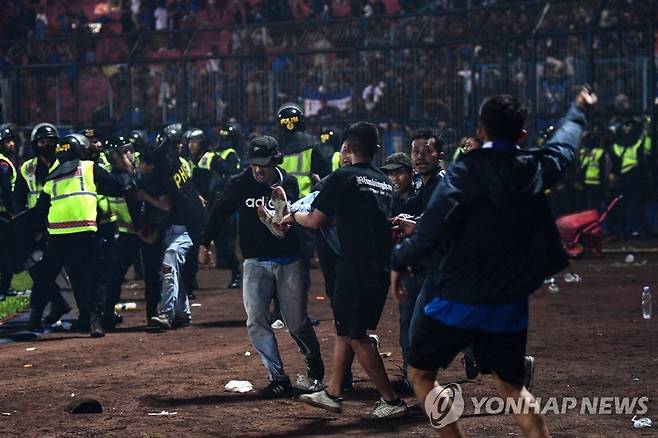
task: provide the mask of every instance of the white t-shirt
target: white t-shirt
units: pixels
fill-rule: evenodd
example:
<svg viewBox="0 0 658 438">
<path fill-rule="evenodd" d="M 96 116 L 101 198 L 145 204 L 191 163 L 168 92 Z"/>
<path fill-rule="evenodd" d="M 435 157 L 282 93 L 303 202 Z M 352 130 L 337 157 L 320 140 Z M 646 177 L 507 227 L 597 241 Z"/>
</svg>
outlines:
<svg viewBox="0 0 658 438">
<path fill-rule="evenodd" d="M 155 30 L 167 30 L 168 13 L 166 9 L 162 7 L 158 7 L 154 12 L 154 17 L 156 21 L 155 24 Z"/>
<path fill-rule="evenodd" d="M 131 0 L 131 10 L 132 14 L 139 14 L 141 6 L 141 0 Z"/>
</svg>

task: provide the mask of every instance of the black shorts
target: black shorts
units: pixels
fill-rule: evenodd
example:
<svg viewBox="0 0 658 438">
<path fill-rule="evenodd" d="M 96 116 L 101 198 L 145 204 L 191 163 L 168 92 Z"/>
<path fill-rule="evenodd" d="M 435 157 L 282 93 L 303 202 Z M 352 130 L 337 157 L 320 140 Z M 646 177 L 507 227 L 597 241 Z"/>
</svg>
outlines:
<svg viewBox="0 0 658 438">
<path fill-rule="evenodd" d="M 376 329 L 381 316 L 388 293 L 388 287 L 390 279 L 389 273 L 385 271 L 375 272 L 348 266 L 338 263 L 336 267 L 336 284 L 332 302 L 336 332 L 338 336 L 344 336 L 353 339 L 360 339 L 367 335 L 367 331 Z"/>
<path fill-rule="evenodd" d="M 524 381 L 524 363 L 527 334 L 527 330 L 510 333 L 497 333 L 457 328 L 445 325 L 421 313 L 418 318 L 413 329 L 409 357 L 409 362 L 412 367 L 422 370 L 435 370 L 439 368 L 447 368 L 458 353 L 468 346 L 473 346 L 475 359 L 482 374 L 489 374 L 493 372 L 504 381 L 516 385 L 522 385 Z"/>
</svg>

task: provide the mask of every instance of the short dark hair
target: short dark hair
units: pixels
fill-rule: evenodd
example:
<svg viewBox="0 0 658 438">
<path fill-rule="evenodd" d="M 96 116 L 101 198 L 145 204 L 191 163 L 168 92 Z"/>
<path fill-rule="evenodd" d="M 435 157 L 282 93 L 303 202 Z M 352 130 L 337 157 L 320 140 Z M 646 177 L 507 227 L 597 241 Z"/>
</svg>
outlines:
<svg viewBox="0 0 658 438">
<path fill-rule="evenodd" d="M 435 131 L 429 128 L 423 128 L 417 130 L 412 137 L 411 143 L 412 142 L 418 139 L 425 139 L 429 140 L 433 139 L 435 140 L 433 144 L 436 152 L 439 153 L 443 151 L 444 143 L 441 137 L 435 133 Z"/>
<path fill-rule="evenodd" d="M 346 142 L 357 156 L 372 158 L 377 151 L 379 143 L 379 135 L 377 127 L 373 124 L 368 122 L 357 122 L 347 126 L 347 128 L 342 132 L 341 144 Z"/>
<path fill-rule="evenodd" d="M 479 115 L 479 120 L 483 128 L 491 140 L 497 140 L 515 143 L 521 135 L 528 112 L 526 106 L 521 103 L 519 99 L 510 95 L 497 95 L 485 99 L 480 108 Z"/>
</svg>

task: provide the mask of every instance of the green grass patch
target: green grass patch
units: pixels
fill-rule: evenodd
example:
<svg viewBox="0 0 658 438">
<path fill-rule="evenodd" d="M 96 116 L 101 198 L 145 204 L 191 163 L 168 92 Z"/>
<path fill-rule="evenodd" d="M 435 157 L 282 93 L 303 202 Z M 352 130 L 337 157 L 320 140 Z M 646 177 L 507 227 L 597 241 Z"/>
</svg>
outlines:
<svg viewBox="0 0 658 438">
<path fill-rule="evenodd" d="M 13 276 L 11 283 L 11 289 L 18 291 L 24 291 L 32 288 L 33 282 L 30 275 L 26 270 L 20 273 Z"/>
<path fill-rule="evenodd" d="M 0 301 L 0 320 L 6 317 L 17 313 L 26 310 L 29 306 L 30 301 L 30 297 L 24 296 L 7 296 L 4 301 Z"/>
</svg>

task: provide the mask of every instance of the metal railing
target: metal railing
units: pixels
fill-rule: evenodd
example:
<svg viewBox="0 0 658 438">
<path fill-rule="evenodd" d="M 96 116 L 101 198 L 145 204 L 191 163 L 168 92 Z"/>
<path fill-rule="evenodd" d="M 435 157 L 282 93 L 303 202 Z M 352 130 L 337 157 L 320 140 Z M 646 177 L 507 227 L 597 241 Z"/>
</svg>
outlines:
<svg viewBox="0 0 658 438">
<path fill-rule="evenodd" d="M 632 113 L 652 114 L 656 88 L 654 23 L 647 16 L 638 24 L 596 22 L 602 11 L 613 10 L 614 2 L 592 0 L 575 2 L 524 2 L 494 7 L 411 16 L 286 23 L 214 29 L 204 29 L 0 43 L 7 59 L 13 59 L 21 48 L 54 62 L 20 65 L 5 63 L 0 76 L 0 98 L 3 119 L 26 127 L 45 120 L 64 125 L 120 129 L 142 127 L 153 130 L 173 121 L 204 127 L 235 118 L 247 129 L 267 129 L 277 108 L 284 102 L 295 101 L 306 107 L 310 126 L 342 125 L 350 121 L 366 119 L 381 124 L 394 149 L 407 128 L 430 126 L 443 129 L 447 139 L 473 133 L 479 101 L 494 93 L 516 94 L 526 101 L 531 111 L 529 127 L 532 134 L 564 113 L 577 84 L 593 83 L 601 98 L 598 119 L 609 120 L 616 95 L 626 94 Z M 574 29 L 561 29 L 565 14 L 576 13 L 581 6 L 587 25 Z"/>
</svg>

